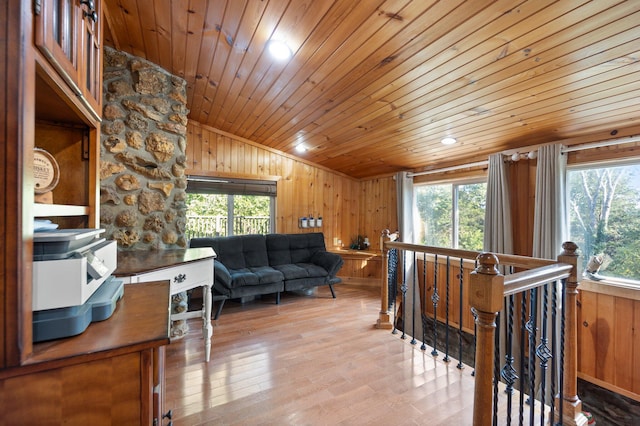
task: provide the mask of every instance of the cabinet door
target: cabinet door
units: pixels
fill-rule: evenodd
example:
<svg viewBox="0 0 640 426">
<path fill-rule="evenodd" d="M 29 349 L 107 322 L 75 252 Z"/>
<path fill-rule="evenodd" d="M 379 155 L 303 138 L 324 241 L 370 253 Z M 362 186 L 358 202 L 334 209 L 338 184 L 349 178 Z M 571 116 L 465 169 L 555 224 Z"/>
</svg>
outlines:
<svg viewBox="0 0 640 426">
<path fill-rule="evenodd" d="M 101 114 L 102 82 L 101 46 L 102 34 L 102 25 L 101 0 L 92 0 L 90 1 L 82 2 L 82 12 L 83 18 L 81 22 L 80 35 L 80 41 L 81 58 L 80 65 L 80 85 L 84 98 L 91 109 L 99 115 Z"/>
<path fill-rule="evenodd" d="M 102 36 L 102 23 L 101 4 L 100 0 L 36 0 L 35 15 L 35 44 L 58 72 L 75 94 L 79 96 L 94 117 L 99 119 L 101 114 L 102 82 L 101 44 Z"/>
<path fill-rule="evenodd" d="M 79 64 L 78 38 L 80 22 L 82 18 L 82 11 L 79 6 L 78 0 L 41 0 L 36 2 L 35 11 L 35 44 L 48 59 L 75 93 L 77 96 L 82 94 L 78 84 Z"/>
</svg>

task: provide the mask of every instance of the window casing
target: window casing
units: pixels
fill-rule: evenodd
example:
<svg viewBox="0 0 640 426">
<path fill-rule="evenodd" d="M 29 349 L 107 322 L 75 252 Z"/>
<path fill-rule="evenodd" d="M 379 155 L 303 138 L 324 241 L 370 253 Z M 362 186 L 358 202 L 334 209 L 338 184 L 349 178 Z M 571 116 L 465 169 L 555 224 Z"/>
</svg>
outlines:
<svg viewBox="0 0 640 426">
<path fill-rule="evenodd" d="M 276 182 L 268 181 L 237 179 L 222 179 L 206 177 L 189 176 L 187 188 L 187 218 L 186 233 L 188 238 L 206 236 L 225 236 L 247 234 L 265 234 L 275 232 L 275 220 Z"/>
<path fill-rule="evenodd" d="M 604 279 L 640 285 L 640 162 L 633 163 L 597 164 L 570 166 L 567 173 L 567 186 L 569 218 L 569 237 L 580 247 L 585 278 L 600 280 Z"/>
<path fill-rule="evenodd" d="M 483 243 L 484 221 L 484 214 L 486 203 L 486 183 L 483 179 L 453 183 L 435 184 L 422 184 L 414 186 L 414 194 L 415 218 L 417 233 L 417 243 L 433 246 L 465 249 L 470 250 L 481 250 Z"/>
</svg>

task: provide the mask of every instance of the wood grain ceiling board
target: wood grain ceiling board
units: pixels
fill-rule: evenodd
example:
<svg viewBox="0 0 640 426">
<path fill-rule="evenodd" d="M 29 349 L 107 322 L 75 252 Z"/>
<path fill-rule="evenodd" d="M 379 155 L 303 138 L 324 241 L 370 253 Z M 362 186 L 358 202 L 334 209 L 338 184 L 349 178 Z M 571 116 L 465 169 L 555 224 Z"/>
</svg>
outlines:
<svg viewBox="0 0 640 426">
<path fill-rule="evenodd" d="M 640 123 L 640 2 L 615 0 L 365 0 L 105 0 L 105 44 L 149 60 L 186 80 L 190 119 L 361 179 L 405 169 L 421 170 L 439 163 L 471 163 L 498 151 L 577 137 L 600 136 L 614 130 L 635 129 Z M 273 38 L 286 39 L 295 55 L 288 61 L 276 62 L 266 54 L 266 43 Z M 458 144 L 445 147 L 438 142 L 446 135 L 456 136 Z M 293 148 L 303 142 L 310 150 L 297 155 Z"/>
</svg>

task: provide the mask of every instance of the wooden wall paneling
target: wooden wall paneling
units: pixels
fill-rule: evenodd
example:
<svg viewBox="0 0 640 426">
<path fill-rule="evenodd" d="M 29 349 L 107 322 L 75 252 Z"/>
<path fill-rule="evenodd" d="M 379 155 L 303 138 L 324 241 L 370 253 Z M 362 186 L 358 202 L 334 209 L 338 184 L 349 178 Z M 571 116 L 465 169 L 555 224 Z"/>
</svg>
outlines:
<svg viewBox="0 0 640 426">
<path fill-rule="evenodd" d="M 613 338 L 614 358 L 612 362 L 614 369 L 613 385 L 629 390 L 633 389 L 633 376 L 629 373 L 634 370 L 631 362 L 633 359 L 633 310 L 634 300 L 615 297 L 615 308 L 613 312 L 613 319 L 612 330 L 614 334 Z"/>
<path fill-rule="evenodd" d="M 597 377 L 596 373 L 597 369 L 596 364 L 597 364 L 596 343 L 598 339 L 597 316 L 597 293 L 582 291 L 579 293 L 580 303 L 578 307 L 578 340 L 579 344 L 578 371 L 590 377 Z"/>
<path fill-rule="evenodd" d="M 364 181 L 358 181 L 286 154 L 280 154 L 276 151 L 190 121 L 188 128 L 188 153 L 192 153 L 187 173 L 194 174 L 237 176 L 245 178 L 259 178 L 279 176 L 276 212 L 276 232 L 305 232 L 322 231 L 325 235 L 327 247 L 334 247 L 339 239 L 346 247 L 358 233 L 366 234 L 370 240 L 372 250 L 379 249 L 379 235 L 384 228 L 397 228 L 395 185 L 392 175 Z M 323 217 L 323 228 L 309 228 L 303 231 L 298 226 L 298 218 L 310 215 Z"/>
<path fill-rule="evenodd" d="M 597 316 L 595 325 L 597 329 L 597 337 L 595 349 L 596 353 L 596 377 L 599 379 L 609 383 L 615 383 L 615 364 L 616 360 L 615 355 L 615 317 L 610 316 L 615 309 L 615 298 L 609 295 L 599 294 L 597 297 Z"/>
<path fill-rule="evenodd" d="M 203 110 L 204 94 L 208 86 L 216 87 L 219 82 L 210 78 L 210 71 L 213 66 L 213 62 L 222 32 L 215 29 L 215 23 L 222 24 L 227 2 L 209 2 L 204 21 L 202 40 L 202 45 L 208 48 L 199 49 L 196 74 L 192 76 L 186 74 L 188 107 L 193 113 L 192 117 L 201 117 L 206 116 L 206 110 Z"/>
<path fill-rule="evenodd" d="M 159 15 L 168 14 L 169 8 L 165 6 L 164 10 L 160 7 L 155 5 L 152 0 L 151 4 L 145 4 L 144 7 L 154 10 L 154 13 L 143 13 L 144 19 L 140 19 L 139 23 L 145 50 L 145 58 L 150 61 L 161 66 L 165 69 L 167 65 L 169 52 L 162 52 L 159 43 L 159 37 L 167 36 L 159 33 L 156 29 L 156 16 Z M 166 16 L 159 19 L 164 19 L 166 22 Z M 114 36 L 119 39 L 119 34 Z"/>
<path fill-rule="evenodd" d="M 484 106 L 490 101 L 487 97 L 497 90 L 508 88 L 511 93 L 521 93 L 526 96 L 525 86 L 530 86 L 532 81 L 548 82 L 549 72 L 537 74 L 532 78 L 522 79 L 520 72 L 524 72 L 528 62 L 516 55 L 509 55 L 499 61 L 487 61 L 491 58 L 487 55 L 481 55 L 480 59 L 488 63 L 486 67 L 468 60 L 465 55 L 459 55 L 468 65 L 475 68 L 474 79 L 478 79 L 472 90 L 466 86 L 466 82 L 456 78 L 447 84 L 447 79 L 441 77 L 456 74 L 447 72 L 447 69 L 441 69 L 437 79 L 443 85 L 434 90 L 433 85 L 423 85 L 424 90 L 430 90 L 429 95 L 421 89 L 411 93 L 411 103 L 404 103 L 400 100 L 389 96 L 388 101 L 401 105 L 405 108 L 412 108 L 421 105 L 419 114 L 410 114 L 410 120 L 405 125 L 412 128 L 429 127 L 429 122 L 435 114 L 441 114 L 453 108 L 461 113 L 469 107 L 465 105 L 472 97 L 476 102 L 482 99 Z M 566 58 L 557 59 L 564 47 L 557 36 L 540 38 L 544 25 L 537 28 L 516 41 L 533 49 L 540 55 L 544 52 L 548 67 Z M 386 137 L 381 131 L 367 133 L 368 141 L 380 149 L 385 148 L 376 142 L 383 142 Z M 579 57 L 587 59 L 576 62 L 576 67 L 581 66 L 578 70 L 586 70 L 596 65 L 585 51 L 585 55 Z M 380 120 L 384 119 L 389 120 L 395 116 L 395 112 L 388 112 L 384 115 L 377 117 L 376 121 L 367 122 L 367 126 L 381 129 Z M 556 67 L 553 72 L 559 81 L 568 72 L 568 68 Z M 587 33 L 593 28 L 580 24 L 579 30 L 585 38 L 592 40 L 593 36 Z M 571 27 L 560 32 L 565 37 L 575 38 L 577 29 Z M 606 52 L 610 59 L 596 58 L 601 63 L 621 55 L 615 52 Z M 487 134 L 487 138 L 496 138 L 498 132 L 494 126 Z M 450 98 L 451 94 L 459 92 L 465 95 L 455 98 L 455 103 L 463 102 L 459 105 L 454 105 L 454 99 Z M 589 21 L 589 25 L 601 25 L 600 17 Z M 539 87 L 536 91 L 543 92 L 552 88 Z M 624 44 L 624 41 L 611 41 L 612 45 Z M 459 137 L 472 137 L 467 133 L 463 132 Z M 501 132 L 500 136 L 505 140 L 511 139 Z M 593 50 L 595 47 L 586 45 L 585 50 Z M 612 31 L 618 21 L 613 22 L 617 22 L 608 28 Z M 627 21 L 629 24 L 634 17 L 628 17 Z M 347 126 L 349 130 L 353 131 L 354 126 Z M 434 160 L 441 161 L 443 157 L 439 157 Z M 425 105 L 424 99 L 430 99 Z M 443 129 L 436 130 L 442 134 Z M 545 66 L 541 63 L 535 66 Z M 331 133 L 331 137 L 337 137 Z M 408 94 L 404 91 L 399 93 Z"/>
<path fill-rule="evenodd" d="M 231 59 L 236 61 L 237 66 L 233 67 L 228 63 L 229 70 L 235 69 L 235 77 L 229 82 L 229 86 L 224 86 L 225 82 L 220 83 L 222 87 L 228 87 L 225 97 L 225 103 L 228 103 L 228 108 L 222 109 L 216 118 L 214 123 L 220 123 L 240 121 L 238 115 L 245 107 L 248 101 L 255 97 L 262 99 L 264 90 L 270 85 L 270 79 L 275 79 L 279 73 L 278 68 L 284 67 L 284 63 L 274 64 L 267 55 L 263 55 L 262 49 L 249 49 L 248 46 L 252 43 L 259 46 L 265 45 L 274 28 L 274 23 L 278 21 L 282 12 L 286 9 L 286 4 L 279 2 L 274 3 L 264 2 L 249 2 L 243 13 L 241 26 L 236 37 L 233 41 L 234 49 L 239 54 L 231 55 Z"/>
<path fill-rule="evenodd" d="M 181 77 L 185 77 L 185 66 L 187 42 L 187 33 L 189 13 L 184 13 L 184 9 L 191 7 L 191 1 L 188 3 L 171 1 L 171 56 L 172 62 L 171 73 Z M 144 7 L 141 2 L 141 7 Z"/>
<path fill-rule="evenodd" d="M 510 179 L 510 186 L 509 191 L 511 204 L 512 230 L 514 238 L 514 253 L 520 255 L 531 256 L 533 247 L 533 234 L 535 191 L 536 167 L 536 161 L 526 160 L 509 163 L 508 171 Z"/>
<path fill-rule="evenodd" d="M 194 169 L 194 147 L 202 145 L 200 144 L 202 143 L 196 142 L 197 134 L 195 130 L 196 128 L 192 126 L 187 126 L 186 139 L 189 143 L 186 144 L 185 151 L 186 161 L 187 159 L 186 166 L 187 169 Z"/>
<path fill-rule="evenodd" d="M 237 63 L 234 60 L 233 56 L 238 54 L 234 48 L 234 42 L 241 24 L 241 21 L 247 2 L 246 0 L 240 1 L 228 2 L 222 22 L 218 22 L 220 35 L 217 41 L 216 50 L 216 59 L 212 63 L 212 67 L 209 72 L 210 79 L 216 83 L 216 86 L 209 85 L 206 90 L 204 97 L 203 110 L 207 112 L 206 117 L 201 115 L 201 119 L 195 118 L 201 122 L 214 123 L 218 116 L 221 110 L 220 105 L 220 101 L 224 99 L 234 77 L 237 71 L 237 67 L 229 66 Z"/>
<path fill-rule="evenodd" d="M 180 76 L 187 80 L 187 84 L 193 85 L 197 70 L 198 63 L 200 59 L 199 55 L 189 54 L 187 52 L 199 52 L 204 36 L 203 28 L 205 28 L 205 17 L 209 1 L 207 0 L 191 0 L 187 3 L 183 2 L 177 2 L 187 9 L 182 11 L 183 15 L 187 16 L 186 35 L 186 40 L 184 66 L 184 73 Z"/>
<path fill-rule="evenodd" d="M 118 32 L 116 35 L 122 45 L 130 46 L 133 55 L 140 57 L 146 57 L 145 51 L 144 38 L 142 34 L 142 26 L 140 22 L 140 16 L 146 15 L 146 11 L 149 7 L 149 5 L 137 5 L 135 0 L 119 0 L 121 17 L 115 17 L 126 23 L 128 30 L 126 33 L 122 33 Z M 160 15 L 166 11 L 159 11 Z"/>
</svg>

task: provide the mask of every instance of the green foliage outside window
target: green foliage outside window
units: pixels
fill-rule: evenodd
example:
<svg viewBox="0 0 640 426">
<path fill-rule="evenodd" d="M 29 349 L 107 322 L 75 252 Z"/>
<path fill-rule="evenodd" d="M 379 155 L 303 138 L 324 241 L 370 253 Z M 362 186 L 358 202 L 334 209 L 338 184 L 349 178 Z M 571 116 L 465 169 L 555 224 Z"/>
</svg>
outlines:
<svg viewBox="0 0 640 426">
<path fill-rule="evenodd" d="M 640 280 L 640 165 L 635 165 L 568 171 L 568 178 L 570 221 L 570 238 L 580 247 L 585 265 L 594 255 L 602 265 L 594 277 L 605 276 Z"/>
<path fill-rule="evenodd" d="M 271 231 L 270 205 L 271 197 L 267 196 L 189 193 L 188 193 L 186 202 L 187 206 L 187 234 L 189 238 L 193 236 L 216 236 L 250 234 L 265 234 Z M 234 219 L 230 231 L 228 225 L 230 216 Z"/>
<path fill-rule="evenodd" d="M 483 245 L 484 219 L 486 192 L 486 183 L 473 183 L 456 185 L 449 184 L 416 186 L 414 190 L 417 213 L 421 225 L 419 243 L 431 246 L 460 248 L 470 250 L 481 250 Z M 457 210 L 454 215 L 454 199 L 457 199 Z M 457 240 L 457 244 L 453 243 Z"/>
</svg>

